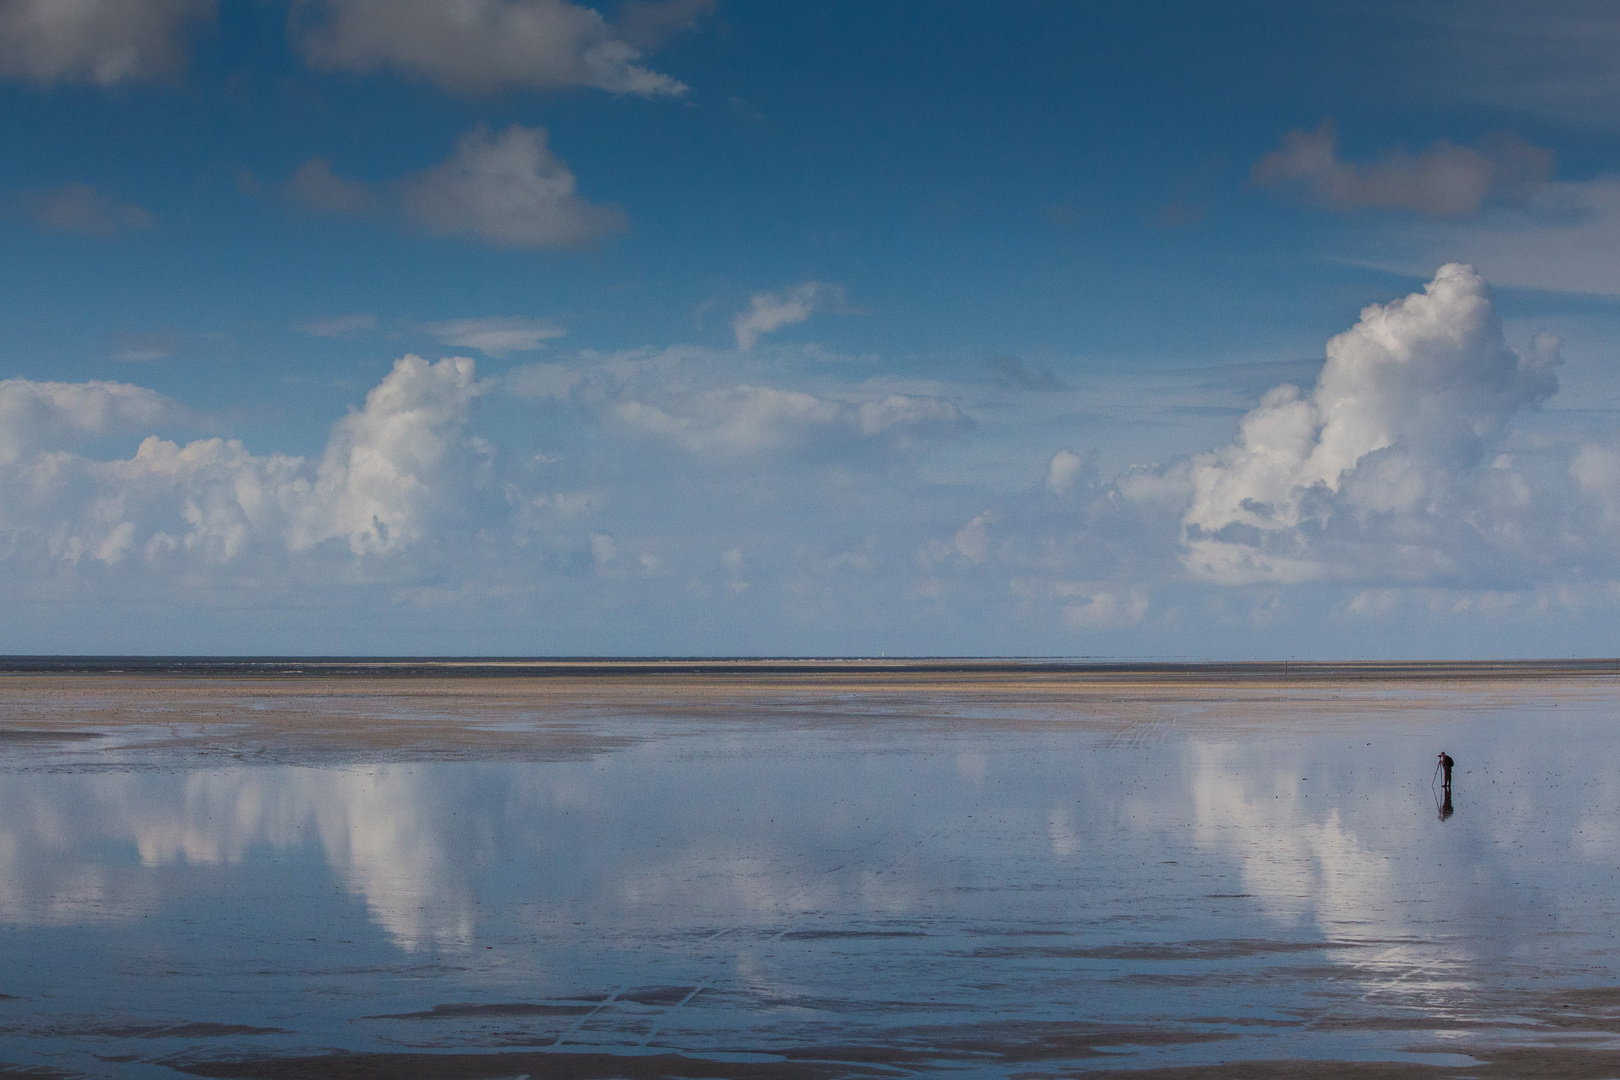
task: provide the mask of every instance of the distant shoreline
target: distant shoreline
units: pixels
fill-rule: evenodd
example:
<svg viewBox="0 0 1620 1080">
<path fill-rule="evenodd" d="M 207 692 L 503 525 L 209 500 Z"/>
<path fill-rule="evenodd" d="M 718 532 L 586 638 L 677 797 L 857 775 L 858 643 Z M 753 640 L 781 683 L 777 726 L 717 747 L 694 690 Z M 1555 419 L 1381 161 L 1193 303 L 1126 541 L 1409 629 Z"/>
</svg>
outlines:
<svg viewBox="0 0 1620 1080">
<path fill-rule="evenodd" d="M 0 656 L 0 675 L 232 676 L 344 678 L 627 678 L 687 676 L 728 677 L 891 675 L 1043 675 L 1089 679 L 1246 680 L 1329 679 L 1333 680 L 1512 679 L 1620 675 L 1620 658 L 1590 658 L 1555 660 L 1134 662 L 1039 658 L 707 658 L 607 657 L 516 658 L 502 657 L 289 657 L 131 656 Z"/>
</svg>

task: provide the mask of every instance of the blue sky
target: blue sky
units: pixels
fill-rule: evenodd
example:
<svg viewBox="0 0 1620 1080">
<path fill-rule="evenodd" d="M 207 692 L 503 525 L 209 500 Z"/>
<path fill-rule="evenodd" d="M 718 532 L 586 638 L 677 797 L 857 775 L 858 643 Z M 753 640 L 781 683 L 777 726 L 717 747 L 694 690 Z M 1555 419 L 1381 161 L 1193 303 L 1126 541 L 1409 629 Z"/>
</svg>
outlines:
<svg viewBox="0 0 1620 1080">
<path fill-rule="evenodd" d="M 587 6 L 556 0 L 0 0 L 0 583 L 9 599 L 4 652 L 982 654 L 1200 658 L 1609 655 L 1620 611 L 1620 385 L 1612 361 L 1620 333 L 1620 110 L 1620 19 L 1598 4 L 754 4 L 725 0 Z"/>
</svg>

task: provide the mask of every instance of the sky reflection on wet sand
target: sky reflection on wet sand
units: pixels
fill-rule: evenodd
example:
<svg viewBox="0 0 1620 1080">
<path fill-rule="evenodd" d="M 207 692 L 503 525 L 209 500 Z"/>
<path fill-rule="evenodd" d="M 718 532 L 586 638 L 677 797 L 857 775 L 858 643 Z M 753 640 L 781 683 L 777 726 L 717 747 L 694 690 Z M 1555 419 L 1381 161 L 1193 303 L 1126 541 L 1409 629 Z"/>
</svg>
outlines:
<svg viewBox="0 0 1620 1080">
<path fill-rule="evenodd" d="M 988 1076 L 1293 1058 L 1463 1065 L 1508 1044 L 1604 1045 L 1614 1030 L 1620 825 L 1612 710 L 1601 682 L 1575 692 L 1532 681 L 1493 691 L 1490 706 L 1432 689 L 1347 715 L 1299 694 L 1288 721 L 1267 729 L 1211 721 L 1186 701 L 1146 705 L 1133 723 L 1020 725 L 959 717 L 983 707 L 937 696 L 932 717 L 878 718 L 887 705 L 845 695 L 841 716 L 872 715 L 868 724 L 768 721 L 707 727 L 601 714 L 601 735 L 634 724 L 637 737 L 556 760 L 356 760 L 323 765 L 200 765 L 75 747 L 69 760 L 45 741 L 13 740 L 0 753 L 0 1063 L 106 1076 L 277 1075 L 272 1062 L 338 1050 L 376 1055 L 377 1075 L 518 1075 L 535 1052 L 580 1075 L 605 1075 L 592 1051 L 643 1054 L 654 1073 L 671 1049 L 708 1062 L 689 1075 L 900 1075 L 943 1068 Z M 1457 758 L 1456 816 L 1440 821 L 1429 783 L 1440 748 Z M 421 1052 L 493 1054 L 466 1065 Z"/>
</svg>

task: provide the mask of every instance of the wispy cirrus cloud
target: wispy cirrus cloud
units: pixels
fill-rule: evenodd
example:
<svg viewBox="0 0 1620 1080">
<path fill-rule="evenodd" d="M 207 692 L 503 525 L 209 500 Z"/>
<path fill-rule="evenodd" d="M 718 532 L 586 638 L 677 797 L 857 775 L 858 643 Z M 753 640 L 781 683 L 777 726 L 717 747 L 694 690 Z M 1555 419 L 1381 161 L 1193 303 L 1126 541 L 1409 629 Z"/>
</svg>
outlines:
<svg viewBox="0 0 1620 1080">
<path fill-rule="evenodd" d="M 153 331 L 144 333 L 128 333 L 119 335 L 115 340 L 111 358 L 120 361 L 140 363 L 164 359 L 174 356 L 180 347 L 179 335 L 166 331 Z"/>
<path fill-rule="evenodd" d="M 475 349 L 491 356 L 502 357 L 515 352 L 534 351 L 544 347 L 545 342 L 563 336 L 566 332 L 565 328 L 549 320 L 523 317 L 491 317 L 487 318 L 465 318 L 425 324 L 424 328 L 444 344 L 453 347 Z"/>
<path fill-rule="evenodd" d="M 373 313 L 354 313 L 305 322 L 298 327 L 301 331 L 312 336 L 325 338 L 340 337 L 377 327 L 379 318 Z"/>
<path fill-rule="evenodd" d="M 1028 363 L 1017 357 L 998 355 L 986 359 L 986 366 L 996 383 L 1006 389 L 1046 392 L 1068 389 L 1067 384 L 1048 368 Z"/>
<path fill-rule="evenodd" d="M 1606 175 L 1582 181 L 1562 181 L 1546 184 L 1528 205 L 1492 207 L 1475 219 L 1414 222 L 1400 228 L 1385 228 L 1359 241 L 1349 260 L 1414 275 L 1443 258 L 1467 259 L 1498 285 L 1577 294 L 1605 296 L 1620 296 L 1620 262 L 1613 257 L 1620 240 L 1620 176 Z"/>
</svg>

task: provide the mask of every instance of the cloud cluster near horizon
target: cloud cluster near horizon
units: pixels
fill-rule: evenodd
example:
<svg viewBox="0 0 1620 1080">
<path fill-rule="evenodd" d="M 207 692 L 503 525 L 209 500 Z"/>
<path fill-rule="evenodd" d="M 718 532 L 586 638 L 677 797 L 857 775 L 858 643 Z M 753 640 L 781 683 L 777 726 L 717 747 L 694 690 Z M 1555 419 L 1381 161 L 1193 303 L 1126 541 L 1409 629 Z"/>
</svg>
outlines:
<svg viewBox="0 0 1620 1080">
<path fill-rule="evenodd" d="M 981 426 L 959 392 L 881 383 L 806 389 L 735 380 L 736 359 L 692 347 L 604 356 L 582 354 L 480 380 L 472 359 L 403 357 L 355 410 L 337 421 L 319 455 L 256 454 L 238 441 L 206 437 L 184 445 L 150 434 L 129 459 L 96 459 L 78 450 L 100 438 L 198 422 L 179 402 L 129 384 L 0 382 L 1 574 L 41 580 L 90 568 L 197 589 L 222 575 L 240 583 L 283 576 L 340 589 L 367 579 L 490 585 L 517 560 L 542 577 L 588 566 L 604 582 L 691 576 L 688 588 L 740 593 L 766 549 L 796 551 L 804 588 L 830 589 L 851 573 L 919 603 L 965 589 L 999 592 L 1016 608 L 1049 616 L 1073 634 L 1146 624 L 1178 589 L 1344 583 L 1373 605 L 1380 589 L 1520 589 L 1613 578 L 1620 567 L 1608 554 L 1620 529 L 1620 448 L 1593 441 L 1571 448 L 1558 469 L 1528 474 L 1502 451 L 1513 426 L 1556 392 L 1557 342 L 1544 334 L 1519 351 L 1509 348 L 1484 281 L 1469 266 L 1445 265 L 1422 292 L 1365 310 L 1356 325 L 1333 338 L 1314 388 L 1277 385 L 1243 418 L 1231 444 L 1158 467 L 1102 477 L 1090 452 L 1063 448 L 1043 459 L 1027 490 L 952 520 L 910 520 L 930 460 Z M 479 402 L 511 409 L 568 409 L 592 441 L 526 463 L 478 425 Z M 685 475 L 680 542 L 661 536 L 656 518 L 613 516 L 615 499 L 650 499 L 671 467 Z M 536 346 L 557 327 L 464 321 L 438 330 L 489 349 Z M 584 454 L 613 462 L 590 475 L 555 471 Z M 742 489 L 775 508 L 769 521 L 728 494 Z M 875 538 L 909 538 L 914 554 L 898 562 Z M 833 508 L 847 521 L 822 538 L 815 523 Z M 853 525 L 867 541 L 837 540 Z"/>
<path fill-rule="evenodd" d="M 588 511 L 600 498 L 531 488 L 533 479 L 472 424 L 478 399 L 496 393 L 520 403 L 554 398 L 570 402 L 623 442 L 632 459 L 644 441 L 721 462 L 821 460 L 866 470 L 960 434 L 970 425 L 957 405 L 937 397 L 874 391 L 835 398 L 749 385 L 693 386 L 701 360 L 649 353 L 609 359 L 581 371 L 549 364 L 516 369 L 497 380 L 479 380 L 473 359 L 454 357 L 432 362 L 407 354 L 367 396 L 363 405 L 335 423 L 322 453 L 312 458 L 281 453 L 255 454 L 239 441 L 214 437 L 182 444 L 149 434 L 129 459 L 97 460 L 71 450 L 109 434 L 138 435 L 143 427 L 197 423 L 183 405 L 149 390 L 120 383 L 60 384 L 13 380 L 0 383 L 0 525 L 11 538 L 0 560 L 13 568 L 91 565 L 190 576 L 211 568 L 257 569 L 318 555 L 341 580 L 334 557 L 373 560 L 410 555 L 431 561 L 480 535 L 521 546 L 539 518 Z M 531 345 L 558 332 L 548 325 L 466 320 L 438 327 L 443 335 L 483 340 L 485 349 Z M 581 532 L 575 541 L 599 550 L 603 542 Z"/>
<path fill-rule="evenodd" d="M 463 432 L 480 390 L 470 359 L 446 359 L 434 364 L 407 355 L 367 397 L 365 406 L 337 422 L 324 452 L 316 462 L 278 453 L 257 457 L 238 441 L 211 437 L 180 445 L 153 435 L 143 438 L 132 459 L 95 460 L 61 449 L 95 436 L 187 417 L 182 405 L 148 390 L 119 383 L 56 384 L 11 380 L 0 384 L 0 407 L 10 439 L 0 449 L 0 516 L 10 534 L 7 562 L 21 564 L 95 562 L 110 567 L 126 563 L 179 573 L 242 560 L 257 551 L 292 556 L 334 541 L 356 556 L 394 554 L 428 539 L 438 520 L 466 501 L 462 485 L 475 478 L 482 447 Z"/>
</svg>

